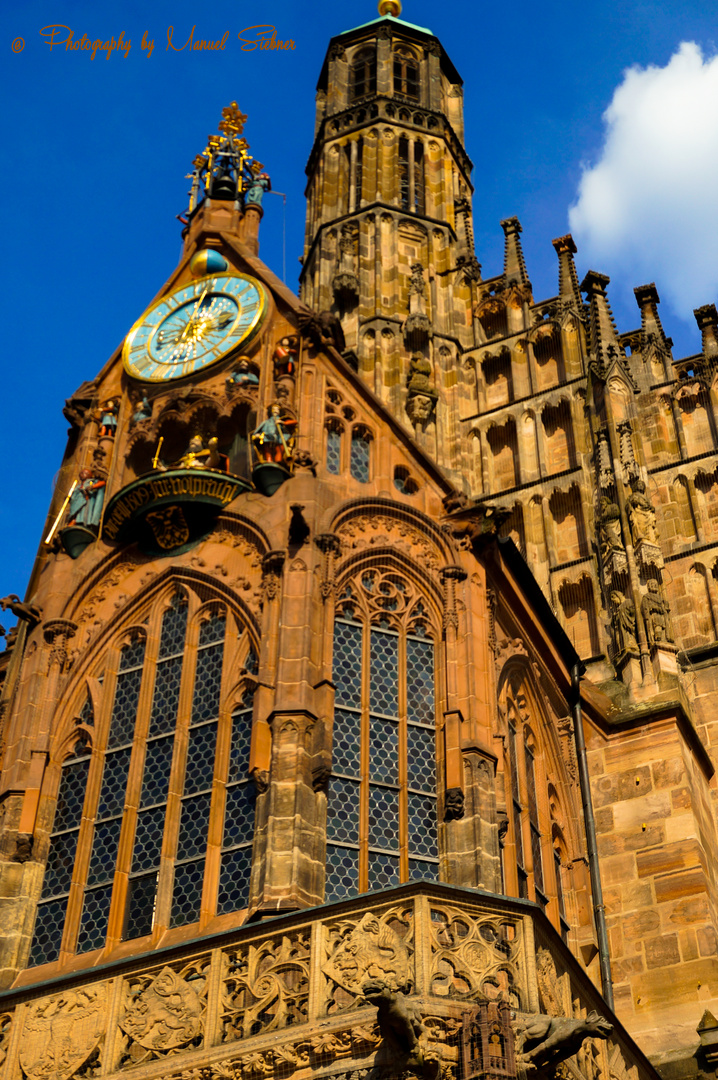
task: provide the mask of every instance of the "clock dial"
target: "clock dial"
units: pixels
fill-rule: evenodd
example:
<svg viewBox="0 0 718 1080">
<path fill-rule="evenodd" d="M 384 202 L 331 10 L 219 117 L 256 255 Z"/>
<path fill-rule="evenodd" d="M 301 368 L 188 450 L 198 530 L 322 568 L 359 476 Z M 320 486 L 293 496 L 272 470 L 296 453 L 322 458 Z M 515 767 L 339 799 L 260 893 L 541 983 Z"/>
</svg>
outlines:
<svg viewBox="0 0 718 1080">
<path fill-rule="evenodd" d="M 221 359 L 238 345 L 246 343 L 259 327 L 267 308 L 267 294 L 261 283 L 247 276 L 234 273 L 221 273 L 200 278 L 175 290 L 155 303 L 137 322 L 126 339 L 123 350 L 123 360 L 127 373 L 140 380 L 154 382 L 175 380 L 195 374 Z"/>
</svg>

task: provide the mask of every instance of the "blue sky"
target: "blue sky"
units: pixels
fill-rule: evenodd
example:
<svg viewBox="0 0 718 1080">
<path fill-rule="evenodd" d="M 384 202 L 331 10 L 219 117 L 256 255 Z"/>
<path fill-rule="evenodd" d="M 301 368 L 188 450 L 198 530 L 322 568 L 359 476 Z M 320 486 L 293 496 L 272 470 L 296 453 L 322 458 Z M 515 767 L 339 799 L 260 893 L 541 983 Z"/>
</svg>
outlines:
<svg viewBox="0 0 718 1080">
<path fill-rule="evenodd" d="M 303 236 L 305 164 L 311 147 L 315 85 L 330 36 L 374 18 L 373 0 L 287 2 L 244 5 L 217 0 L 206 9 L 185 0 L 147 5 L 129 0 L 109 0 L 102 8 L 82 0 L 32 1 L 0 16 L 2 120 L 4 157 L 4 337 L 0 424 L 5 446 L 0 543 L 0 594 L 25 591 L 68 430 L 60 408 L 80 383 L 93 377 L 171 272 L 181 253 L 179 214 L 186 208 L 189 166 L 233 98 L 248 116 L 244 133 L 285 199 L 269 196 L 262 225 L 260 256 L 281 276 L 285 227 L 287 283 L 296 290 Z M 584 168 L 603 163 L 619 189 L 627 166 L 612 150 L 611 131 L 631 148 L 633 114 L 641 121 L 653 99 L 634 110 L 625 70 L 681 72 L 672 61 L 684 41 L 700 47 L 685 105 L 694 126 L 674 118 L 688 141 L 676 156 L 670 124 L 659 123 L 641 157 L 626 215 L 641 197 L 646 174 L 660 177 L 677 155 L 688 170 L 692 152 L 709 169 L 716 138 L 703 108 L 711 94 L 716 31 L 706 5 L 690 0 L 569 4 L 564 2 L 487 4 L 458 0 L 445 8 L 422 0 L 407 0 L 401 17 L 435 32 L 464 79 L 467 149 L 474 163 L 474 224 L 477 254 L 487 278 L 502 268 L 501 218 L 516 214 L 522 221 L 524 248 L 537 299 L 556 292 L 556 262 L 550 239 L 569 231 L 569 208 L 577 199 Z M 601 201 L 579 208 L 588 248 L 578 247 L 579 275 L 591 267 L 612 275 L 611 298 L 621 331 L 639 323 L 631 287 L 654 277 L 662 297 L 664 322 L 681 356 L 700 347 L 696 326 L 667 307 L 662 278 L 641 263 L 644 246 L 668 280 L 674 254 L 656 250 L 667 202 L 692 206 L 705 195 L 687 192 L 680 174 L 670 175 L 656 214 L 641 217 L 640 229 L 603 242 Z M 69 27 L 75 41 L 120 38 L 131 42 L 128 54 L 65 50 L 59 29 L 53 49 L 40 31 L 52 25 Z M 294 40 L 295 50 L 242 52 L 238 36 L 247 26 L 274 25 L 280 40 Z M 676 250 L 692 262 L 713 255 L 718 238 L 700 228 L 686 256 L 678 214 Z M 201 52 L 168 48 L 168 27 L 176 47 L 186 42 L 194 25 L 194 39 L 226 40 L 224 51 Z M 688 306 L 716 301 L 708 269 Z M 603 115 L 621 86 L 623 113 L 606 126 Z M 140 46 L 144 34 L 154 45 L 151 55 Z"/>
</svg>

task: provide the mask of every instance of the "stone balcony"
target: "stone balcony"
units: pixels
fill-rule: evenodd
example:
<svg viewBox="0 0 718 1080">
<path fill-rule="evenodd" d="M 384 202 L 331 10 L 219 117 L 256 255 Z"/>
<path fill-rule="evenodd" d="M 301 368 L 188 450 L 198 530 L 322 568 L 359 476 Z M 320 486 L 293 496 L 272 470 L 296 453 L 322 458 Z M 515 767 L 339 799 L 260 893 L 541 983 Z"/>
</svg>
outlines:
<svg viewBox="0 0 718 1080">
<path fill-rule="evenodd" d="M 466 1080 L 467 1068 L 461 1064 L 462 1031 L 481 1003 L 507 1001 L 514 1026 L 531 1013 L 584 1019 L 594 1009 L 614 1025 L 609 1039 L 587 1039 L 578 1053 L 558 1067 L 564 1080 L 657 1080 L 657 1074 L 606 1007 L 600 995 L 535 904 L 476 891 L 419 882 L 251 925 L 233 931 L 31 985 L 0 994 L 0 1080 L 62 1080 L 123 1075 L 171 1080 L 217 1080 L 327 1077 L 404 1076 Z M 405 1004 L 420 1023 L 419 1054 L 401 1062 L 377 1025 L 377 1010 L 363 995 L 371 979 L 405 995 Z"/>
</svg>

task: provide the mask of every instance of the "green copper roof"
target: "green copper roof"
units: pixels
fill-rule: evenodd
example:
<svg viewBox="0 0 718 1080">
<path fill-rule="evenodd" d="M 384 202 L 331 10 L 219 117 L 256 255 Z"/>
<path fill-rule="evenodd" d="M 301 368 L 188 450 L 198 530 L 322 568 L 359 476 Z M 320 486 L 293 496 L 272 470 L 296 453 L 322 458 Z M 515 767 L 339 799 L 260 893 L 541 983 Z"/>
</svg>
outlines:
<svg viewBox="0 0 718 1080">
<path fill-rule="evenodd" d="M 341 32 L 339 36 L 343 36 L 344 34 L 353 32 L 355 30 L 363 29 L 370 26 L 374 23 L 381 22 L 387 20 L 398 25 L 422 32 L 431 36 L 435 36 L 431 30 L 425 27 L 421 27 L 390 15 L 386 15 L 378 19 L 374 19 L 366 23 L 346 31 Z"/>
</svg>

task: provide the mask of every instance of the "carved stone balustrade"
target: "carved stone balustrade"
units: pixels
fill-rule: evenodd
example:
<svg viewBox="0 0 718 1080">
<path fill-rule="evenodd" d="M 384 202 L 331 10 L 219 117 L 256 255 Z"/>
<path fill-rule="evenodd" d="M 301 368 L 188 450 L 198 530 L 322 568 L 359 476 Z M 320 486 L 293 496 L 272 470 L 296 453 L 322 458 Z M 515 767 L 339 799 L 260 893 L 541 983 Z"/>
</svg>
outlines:
<svg viewBox="0 0 718 1080">
<path fill-rule="evenodd" d="M 32 985 L 27 971 L 21 987 L 0 995 L 0 1080 L 68 1080 L 72 1077 L 161 1077 L 165 1080 L 233 1080 L 243 1078 L 365 1077 L 398 1074 L 452 1080 L 459 1075 L 464 1018 L 485 1002 L 497 1003 L 515 1026 L 538 1014 L 583 1020 L 595 1009 L 614 1026 L 608 1039 L 589 1039 L 561 1067 L 575 1078 L 611 1077 L 615 1080 L 657 1080 L 657 1074 L 607 1009 L 598 992 L 535 904 L 486 893 L 420 882 L 244 927 L 225 933 Z M 424 1065 L 404 1069 L 377 1025 L 377 1010 L 363 993 L 379 983 L 411 1010 L 418 1038 L 412 1060 Z"/>
</svg>

